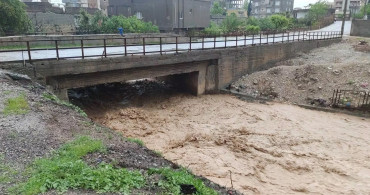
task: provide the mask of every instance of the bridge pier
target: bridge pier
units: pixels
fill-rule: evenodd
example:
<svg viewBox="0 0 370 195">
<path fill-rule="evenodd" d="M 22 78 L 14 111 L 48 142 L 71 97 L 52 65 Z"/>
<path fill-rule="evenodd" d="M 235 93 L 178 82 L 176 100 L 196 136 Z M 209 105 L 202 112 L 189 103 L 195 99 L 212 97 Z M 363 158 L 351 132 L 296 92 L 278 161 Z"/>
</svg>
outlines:
<svg viewBox="0 0 370 195">
<path fill-rule="evenodd" d="M 61 100 L 65 101 L 69 101 L 68 93 L 68 89 L 56 89 L 54 90 L 53 91 L 54 95 L 55 95 Z"/>
</svg>

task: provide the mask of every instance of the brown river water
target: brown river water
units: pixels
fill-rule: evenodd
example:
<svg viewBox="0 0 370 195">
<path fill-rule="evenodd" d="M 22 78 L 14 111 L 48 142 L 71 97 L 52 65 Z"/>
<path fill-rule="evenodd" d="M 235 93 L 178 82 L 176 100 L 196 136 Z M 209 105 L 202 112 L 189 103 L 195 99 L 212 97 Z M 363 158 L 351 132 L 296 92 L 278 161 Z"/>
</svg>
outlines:
<svg viewBox="0 0 370 195">
<path fill-rule="evenodd" d="M 179 92 L 163 83 L 155 83 L 148 81 L 141 81 L 137 83 L 118 85 L 120 84 L 100 86 L 72 92 L 73 102 L 83 107 L 90 117 L 95 121 L 123 133 L 126 137 L 134 137 L 143 140 L 148 148 L 159 151 L 168 159 L 192 170 L 195 174 L 203 176 L 223 186 L 231 187 L 230 175 L 231 173 L 234 188 L 246 194 L 292 194 L 303 193 L 326 194 L 370 194 L 370 119 L 335 113 L 329 113 L 304 109 L 293 105 L 274 103 L 262 104 L 245 102 L 229 95 L 205 95 L 197 97 Z"/>
</svg>

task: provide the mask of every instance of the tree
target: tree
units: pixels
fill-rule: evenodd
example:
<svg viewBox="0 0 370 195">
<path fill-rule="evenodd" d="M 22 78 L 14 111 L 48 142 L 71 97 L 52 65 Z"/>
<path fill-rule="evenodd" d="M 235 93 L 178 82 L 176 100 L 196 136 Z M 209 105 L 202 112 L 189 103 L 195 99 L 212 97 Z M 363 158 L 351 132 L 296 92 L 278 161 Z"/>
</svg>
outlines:
<svg viewBox="0 0 370 195">
<path fill-rule="evenodd" d="M 29 20 L 25 10 L 25 4 L 22 2 L 18 0 L 1 0 L 0 3 L 0 35 L 3 35 L 9 33 L 14 34 L 25 33 L 29 30 L 32 29 L 30 20 Z"/>
<path fill-rule="evenodd" d="M 328 10 L 328 6 L 329 8 L 327 1 L 323 0 L 320 0 L 314 4 L 312 4 L 309 10 L 308 17 L 311 22 L 316 22 L 323 18 L 326 14 Z"/>
<path fill-rule="evenodd" d="M 274 24 L 276 30 L 281 29 L 286 29 L 288 27 L 289 23 L 289 21 L 285 16 L 281 15 L 272 15 L 270 18 L 272 23 Z"/>
<path fill-rule="evenodd" d="M 213 7 L 211 9 L 211 14 L 214 15 L 226 15 L 226 11 L 222 6 L 220 3 L 221 2 L 216 1 L 218 2 L 214 2 Z"/>
<path fill-rule="evenodd" d="M 232 13 L 224 19 L 221 25 L 223 31 L 226 32 L 235 32 L 239 30 L 243 24 L 243 22 L 238 18 L 237 17 L 235 13 Z"/>
</svg>

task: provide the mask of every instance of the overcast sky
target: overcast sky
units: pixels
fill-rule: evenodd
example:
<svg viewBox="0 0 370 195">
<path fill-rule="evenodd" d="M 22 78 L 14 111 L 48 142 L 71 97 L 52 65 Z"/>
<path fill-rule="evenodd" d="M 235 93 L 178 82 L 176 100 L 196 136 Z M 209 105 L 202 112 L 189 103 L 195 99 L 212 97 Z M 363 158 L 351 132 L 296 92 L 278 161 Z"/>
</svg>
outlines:
<svg viewBox="0 0 370 195">
<path fill-rule="evenodd" d="M 298 7 L 303 8 L 305 7 L 303 6 L 306 6 L 312 3 L 314 3 L 318 1 L 319 0 L 294 0 L 294 8 Z M 335 0 L 329 0 L 329 2 L 333 2 Z"/>
</svg>

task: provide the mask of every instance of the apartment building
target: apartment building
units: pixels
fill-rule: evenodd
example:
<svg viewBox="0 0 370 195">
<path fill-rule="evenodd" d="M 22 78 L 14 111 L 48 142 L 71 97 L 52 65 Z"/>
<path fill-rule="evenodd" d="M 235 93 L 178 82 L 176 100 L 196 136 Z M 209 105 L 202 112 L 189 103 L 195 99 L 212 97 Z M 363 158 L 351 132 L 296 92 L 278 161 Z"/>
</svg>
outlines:
<svg viewBox="0 0 370 195">
<path fill-rule="evenodd" d="M 347 9 L 349 15 L 351 15 L 355 14 L 359 12 L 361 7 L 364 3 L 364 0 L 348 0 Z M 335 8 L 338 14 L 339 13 L 343 13 L 345 4 L 345 0 L 335 0 L 334 3 Z"/>
<path fill-rule="evenodd" d="M 253 0 L 252 3 L 252 16 L 256 17 L 257 18 L 262 18 L 275 14 L 280 13 L 284 13 L 289 12 L 289 13 L 293 11 L 294 0 Z"/>
</svg>

